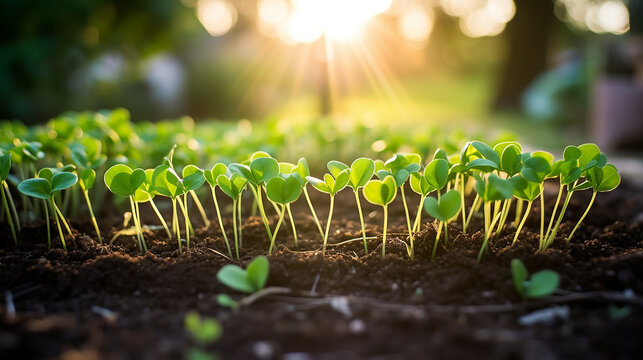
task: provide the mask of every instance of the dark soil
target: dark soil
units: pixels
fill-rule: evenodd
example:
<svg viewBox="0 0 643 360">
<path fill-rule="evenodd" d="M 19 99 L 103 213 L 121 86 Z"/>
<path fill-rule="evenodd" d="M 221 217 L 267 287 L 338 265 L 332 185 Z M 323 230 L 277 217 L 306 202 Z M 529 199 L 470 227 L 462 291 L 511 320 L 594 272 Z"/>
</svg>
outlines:
<svg viewBox="0 0 643 360">
<path fill-rule="evenodd" d="M 293 208 L 300 237 L 296 247 L 287 222 L 279 233 L 277 251 L 271 255 L 268 286 L 290 288 L 289 294 L 266 296 L 236 312 L 216 304 L 220 292 L 243 297 L 216 281 L 216 272 L 231 261 L 219 254 L 227 251 L 217 225 L 198 229 L 188 252 L 179 256 L 176 241 L 168 241 L 162 229 L 145 232 L 150 251 L 141 256 L 133 236 L 121 236 L 111 245 L 96 245 L 92 226 L 81 216 L 72 220 L 77 240 L 67 238 L 71 251 L 64 252 L 57 237 L 51 250 L 47 249 L 44 223 L 29 225 L 22 230 L 20 250 L 14 249 L 9 231 L 4 224 L 0 228 L 0 359 L 121 359 L 155 359 L 180 358 L 195 345 L 182 324 L 189 309 L 222 321 L 224 337 L 203 349 L 224 359 L 429 359 L 555 359 L 559 358 L 610 359 L 643 359 L 643 285 L 643 188 L 625 182 L 615 192 L 599 194 L 594 207 L 569 246 L 563 240 L 584 210 L 590 194 L 575 194 L 555 244 L 548 251 L 537 254 L 540 206 L 535 201 L 533 213 L 517 243 L 512 246 L 513 225 L 492 242 L 481 264 L 474 260 L 482 242 L 479 219 L 475 219 L 466 236 L 461 232 L 459 220 L 450 228 L 448 249 L 440 243 L 435 261 L 429 261 L 435 235 L 434 225 L 425 218 L 423 229 L 416 237 L 416 258 L 410 261 L 402 241 L 406 240 L 404 211 L 399 198 L 391 208 L 387 256 L 382 258 L 379 240 L 368 240 L 370 254 L 365 257 L 362 239 L 338 246 L 330 246 L 325 257 L 320 254 L 321 239 L 303 198 Z M 509 264 L 512 258 L 521 258 L 531 272 L 549 268 L 561 274 L 560 291 L 544 299 L 523 301 L 513 289 Z M 353 194 L 347 189 L 338 198 L 329 242 L 333 244 L 361 236 Z M 259 218 L 244 219 L 242 265 L 268 250 L 267 236 Z M 122 227 L 122 211 L 104 208 L 100 221 L 106 240 Z M 381 232 L 382 211 L 362 199 L 369 236 Z M 557 308 L 564 316 L 524 325 L 524 316 L 539 310 Z M 313 197 L 321 220 L 326 220 L 328 198 L 317 193 Z M 557 188 L 549 186 L 547 211 L 551 211 Z M 407 196 L 412 216 L 418 207 L 418 196 Z M 157 224 L 152 212 L 144 214 L 144 224 Z M 193 210 L 195 226 L 200 225 L 198 212 Z M 226 228 L 233 229 L 227 209 Z M 205 209 L 213 215 L 210 198 Z"/>
</svg>

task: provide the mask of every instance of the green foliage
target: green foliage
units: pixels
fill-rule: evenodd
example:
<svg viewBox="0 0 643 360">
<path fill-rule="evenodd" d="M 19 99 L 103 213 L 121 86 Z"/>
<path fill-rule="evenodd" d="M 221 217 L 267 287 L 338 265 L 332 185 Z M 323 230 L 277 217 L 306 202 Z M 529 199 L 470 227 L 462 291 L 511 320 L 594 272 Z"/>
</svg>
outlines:
<svg viewBox="0 0 643 360">
<path fill-rule="evenodd" d="M 384 163 L 386 169 L 379 170 L 375 173 L 379 179 L 382 180 L 388 176 L 393 176 L 397 186 L 400 187 L 407 181 L 411 174 L 419 171 L 421 167 L 420 162 L 421 160 L 418 154 L 412 154 L 404 155 L 398 153 Z"/>
<path fill-rule="evenodd" d="M 243 176 L 237 173 L 233 173 L 228 177 L 222 174 L 217 177 L 217 183 L 222 191 L 227 195 L 234 200 L 238 200 L 243 190 L 246 186 L 248 182 Z"/>
<path fill-rule="evenodd" d="M 11 154 L 10 152 L 6 153 L 0 152 L 0 183 L 5 180 L 6 180 L 8 176 L 11 169 Z"/>
<path fill-rule="evenodd" d="M 184 320 L 185 329 L 190 333 L 192 339 L 201 346 L 211 344 L 219 340 L 223 333 L 223 328 L 219 321 L 214 318 L 201 317 L 196 311 L 190 311 L 186 313 Z"/>
<path fill-rule="evenodd" d="M 381 180 L 371 180 L 365 185 L 364 190 L 364 197 L 370 202 L 377 205 L 386 206 L 392 202 L 395 198 L 397 193 L 397 187 L 396 180 L 390 175 Z"/>
<path fill-rule="evenodd" d="M 349 185 L 355 190 L 364 186 L 373 177 L 375 170 L 375 165 L 373 160 L 368 158 L 359 158 L 354 160 L 350 168 L 350 176 Z"/>
<path fill-rule="evenodd" d="M 603 167 L 593 167 L 587 171 L 586 176 L 587 181 L 591 186 L 595 192 L 608 192 L 614 190 L 620 183 L 621 179 L 615 166 L 610 164 Z"/>
<path fill-rule="evenodd" d="M 251 161 L 249 165 L 235 164 L 237 163 L 231 164 L 228 168 L 231 173 L 237 173 L 242 176 L 251 184 L 255 186 L 259 186 L 262 185 L 271 179 L 279 175 L 279 166 L 278 161 L 270 157 L 260 156 L 262 157 L 257 157 Z"/>
<path fill-rule="evenodd" d="M 460 193 L 456 190 L 451 190 L 441 196 L 439 200 L 432 197 L 427 197 L 424 204 L 424 208 L 427 213 L 438 220 L 445 222 L 457 215 L 461 207 L 461 202 Z"/>
<path fill-rule="evenodd" d="M 266 185 L 266 193 L 268 198 L 272 201 L 279 204 L 285 205 L 295 201 L 298 199 L 302 192 L 302 184 L 299 179 L 299 175 L 295 174 L 284 178 L 277 177 L 270 179 Z"/>
<path fill-rule="evenodd" d="M 22 193 L 32 197 L 46 200 L 51 198 L 55 193 L 73 186 L 78 180 L 78 178 L 76 174 L 68 172 L 59 172 L 52 175 L 51 178 L 33 178 L 22 181 L 18 186 L 18 190 Z"/>
<path fill-rule="evenodd" d="M 205 179 L 212 188 L 216 187 L 218 184 L 218 180 L 217 180 L 220 175 L 225 175 L 227 172 L 227 167 L 225 164 L 221 163 L 217 163 L 209 170 L 207 170 L 207 169 L 203 171 Z"/>
<path fill-rule="evenodd" d="M 515 290 L 524 298 L 540 298 L 552 294 L 558 287 L 560 280 L 559 274 L 551 270 L 542 270 L 535 273 L 530 276 L 522 261 L 518 259 L 513 259 L 511 262 L 511 269 L 513 282 Z"/>
<path fill-rule="evenodd" d="M 253 293 L 264 288 L 269 274 L 269 264 L 268 259 L 264 256 L 258 256 L 248 265 L 246 271 L 237 265 L 229 264 L 221 268 L 217 274 L 217 279 L 225 285 L 235 290 L 246 293 Z"/>
<path fill-rule="evenodd" d="M 336 177 L 328 173 L 324 175 L 323 180 L 310 176 L 307 177 L 307 179 L 312 186 L 316 189 L 322 192 L 329 194 L 333 196 L 347 186 L 350 180 L 350 169 L 347 168 L 336 173 Z"/>
<path fill-rule="evenodd" d="M 494 174 L 490 174 L 487 178 L 477 177 L 476 180 L 475 189 L 481 199 L 485 202 L 495 201 L 508 199 L 513 196 L 513 188 L 512 184 L 509 180 L 503 179 Z"/>
<path fill-rule="evenodd" d="M 129 166 L 122 164 L 116 164 L 110 168 L 105 172 L 104 181 L 106 185 L 114 194 L 126 197 L 133 196 L 138 188 L 144 183 L 146 178 L 145 171 L 139 168 L 132 170 Z"/>
<path fill-rule="evenodd" d="M 443 189 L 446 185 L 448 180 L 449 172 L 449 165 L 447 161 L 443 159 L 434 159 L 427 165 L 424 171 L 424 177 L 430 188 L 439 191 Z"/>
</svg>

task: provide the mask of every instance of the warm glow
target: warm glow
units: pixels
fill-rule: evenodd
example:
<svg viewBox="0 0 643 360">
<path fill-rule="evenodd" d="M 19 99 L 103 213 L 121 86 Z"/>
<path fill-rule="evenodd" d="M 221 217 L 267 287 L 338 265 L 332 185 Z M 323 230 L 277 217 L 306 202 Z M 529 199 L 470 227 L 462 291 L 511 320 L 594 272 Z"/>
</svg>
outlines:
<svg viewBox="0 0 643 360">
<path fill-rule="evenodd" d="M 427 40 L 432 30 L 434 22 L 434 14 L 431 8 L 427 8 L 417 5 L 408 9 L 405 13 L 401 15 L 398 21 L 400 32 L 405 39 L 416 42 L 423 42 Z"/>
<path fill-rule="evenodd" d="M 349 42 L 357 39 L 364 25 L 373 17 L 384 12 L 390 7 L 392 0 L 295 0 L 293 4 L 293 8 L 287 23 L 287 33 L 295 42 L 308 43 L 315 41 L 324 35 L 330 40 L 345 42 Z"/>
<path fill-rule="evenodd" d="M 602 3 L 598 9 L 598 23 L 603 31 L 617 34 L 622 34 L 628 31 L 629 27 L 629 13 L 622 1 L 607 1 Z"/>
<path fill-rule="evenodd" d="M 557 0 L 564 5 L 565 15 L 565 19 L 575 27 L 581 29 L 588 29 L 593 32 L 598 33 L 611 33 L 619 35 L 626 33 L 629 29 L 629 11 L 622 0 L 610 0 L 598 2 L 587 0 Z"/>
<path fill-rule="evenodd" d="M 288 14 L 288 5 L 285 0 L 262 0 L 258 2 L 258 13 L 261 21 L 269 25 L 276 25 L 285 20 Z"/>
<path fill-rule="evenodd" d="M 211 36 L 221 36 L 225 34 L 235 25 L 237 18 L 237 14 L 235 8 L 227 2 L 222 0 L 199 0 L 196 6 L 197 16 L 199 20 Z"/>
</svg>

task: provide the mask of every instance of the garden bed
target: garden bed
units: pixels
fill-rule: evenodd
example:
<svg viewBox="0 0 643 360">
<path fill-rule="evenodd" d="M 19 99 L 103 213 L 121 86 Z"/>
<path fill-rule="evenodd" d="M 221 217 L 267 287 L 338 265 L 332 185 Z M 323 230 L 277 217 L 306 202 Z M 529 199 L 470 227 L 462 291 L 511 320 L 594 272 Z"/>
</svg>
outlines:
<svg viewBox="0 0 643 360">
<path fill-rule="evenodd" d="M 416 238 L 416 260 L 410 261 L 402 244 L 405 221 L 401 200 L 391 204 L 387 256 L 382 259 L 379 240 L 369 240 L 370 255 L 365 256 L 354 199 L 349 190 L 338 194 L 329 243 L 335 244 L 355 237 L 359 240 L 328 248 L 325 258 L 321 254 L 321 238 L 304 201 L 300 200 L 293 207 L 300 238 L 297 248 L 286 226 L 277 238 L 277 251 L 270 256 L 269 286 L 289 289 L 263 297 L 235 312 L 216 303 L 218 293 L 237 294 L 217 281 L 216 272 L 231 261 L 224 256 L 226 247 L 215 223 L 208 229 L 197 229 L 190 251 L 180 256 L 175 241 L 168 241 L 161 230 L 144 232 L 150 251 L 141 256 L 133 236 L 121 236 L 111 245 L 97 245 L 90 236 L 94 231 L 89 221 L 71 221 L 78 233 L 66 254 L 57 243 L 48 251 L 43 223 L 25 227 L 20 250 L 14 250 L 8 228 L 1 227 L 0 288 L 4 296 L 0 324 L 0 358 L 54 358 L 73 359 L 116 358 L 148 359 L 179 358 L 194 345 L 182 322 L 189 309 L 222 321 L 223 338 L 206 349 L 224 359 L 344 359 L 377 358 L 397 359 L 452 358 L 487 359 L 515 358 L 538 359 L 573 358 L 642 358 L 643 344 L 639 340 L 643 325 L 643 257 L 643 189 L 625 180 L 616 191 L 598 194 L 595 206 L 568 247 L 563 240 L 585 208 L 590 194 L 580 193 L 573 198 L 556 241 L 544 254 L 534 254 L 538 248 L 539 207 L 536 202 L 519 242 L 512 247 L 513 226 L 493 241 L 480 264 L 475 259 L 483 240 L 480 219 L 474 219 L 467 235 L 460 233 L 457 222 L 450 230 L 449 249 L 438 248 L 436 260 L 429 261 L 435 235 L 433 224 L 427 221 Z M 521 258 L 531 273 L 541 269 L 553 269 L 561 275 L 560 290 L 553 296 L 524 302 L 513 288 L 509 263 L 513 258 Z M 241 265 L 268 251 L 269 242 L 259 217 L 244 222 Z M 368 235 L 378 235 L 382 222 L 382 208 L 363 203 Z M 99 220 L 109 240 L 123 225 L 116 209 L 102 209 L 106 214 Z M 323 209 L 329 198 L 316 193 L 312 200 Z M 545 308 L 553 318 L 528 316 Z M 143 211 L 144 224 L 155 224 L 154 216 Z M 547 189 L 548 201 L 554 203 L 556 188 Z M 418 196 L 408 196 L 410 207 L 417 206 Z M 320 210 L 320 220 L 327 216 Z"/>
</svg>

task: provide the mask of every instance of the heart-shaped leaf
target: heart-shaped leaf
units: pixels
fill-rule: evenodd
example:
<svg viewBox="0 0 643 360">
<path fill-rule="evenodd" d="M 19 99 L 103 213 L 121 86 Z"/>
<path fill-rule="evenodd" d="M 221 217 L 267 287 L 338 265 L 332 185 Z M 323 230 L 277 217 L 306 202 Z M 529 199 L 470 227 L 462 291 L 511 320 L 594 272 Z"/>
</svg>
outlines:
<svg viewBox="0 0 643 360">
<path fill-rule="evenodd" d="M 141 169 L 137 169 L 133 170 L 126 165 L 122 164 L 116 164 L 106 171 L 104 178 L 106 186 L 114 193 L 121 196 L 125 196 L 125 197 L 134 195 L 139 186 L 145 181 L 145 172 Z"/>
<path fill-rule="evenodd" d="M 340 172 L 350 167 L 343 163 L 338 161 L 332 160 L 327 163 L 327 167 L 331 175 L 335 178 L 339 175 Z"/>
<path fill-rule="evenodd" d="M 37 198 L 45 200 L 51 198 L 51 186 L 48 180 L 43 178 L 33 178 L 22 181 L 18 184 L 18 189 L 21 193 Z"/>
<path fill-rule="evenodd" d="M 219 281 L 229 287 L 238 291 L 248 293 L 253 293 L 261 289 L 265 286 L 269 272 L 269 264 L 268 259 L 264 256 L 260 256 L 256 258 L 248 265 L 247 270 L 243 270 L 238 265 L 229 264 L 220 269 L 217 275 Z"/>
<path fill-rule="evenodd" d="M 443 159 L 434 159 L 427 165 L 424 171 L 424 177 L 432 188 L 437 190 L 441 190 L 446 184 L 448 180 L 449 172 L 449 165 L 447 161 Z"/>
<path fill-rule="evenodd" d="M 0 153 L 0 182 L 6 180 L 9 174 L 11 167 L 11 153 L 9 152 L 7 153 Z"/>
<path fill-rule="evenodd" d="M 195 190 L 199 188 L 204 184 L 206 180 L 203 171 L 197 167 L 193 165 L 188 165 L 182 170 L 183 179 L 182 181 L 183 187 L 186 192 Z"/>
<path fill-rule="evenodd" d="M 220 175 L 217 179 L 217 183 L 218 185 L 224 193 L 234 200 L 237 200 L 248 183 L 246 179 L 237 173 L 232 173 L 229 178 L 225 175 Z"/>
<path fill-rule="evenodd" d="M 397 185 L 394 178 L 392 176 L 388 176 L 382 180 L 371 180 L 364 186 L 363 193 L 365 198 L 370 202 L 377 205 L 386 206 L 392 202 L 395 198 L 397 193 Z"/>
<path fill-rule="evenodd" d="M 525 297 L 530 298 L 537 298 L 541 297 L 546 296 L 554 292 L 557 288 L 560 280 L 559 275 L 555 272 L 551 270 L 542 270 L 533 274 L 525 284 Z"/>
<path fill-rule="evenodd" d="M 289 176 L 286 178 L 277 177 L 269 180 L 266 186 L 266 193 L 268 198 L 272 201 L 279 204 L 285 205 L 298 199 L 302 191 L 302 183 L 298 180 L 299 174 L 294 176 Z"/>
<path fill-rule="evenodd" d="M 478 194 L 485 202 L 509 199 L 513 196 L 513 188 L 512 183 L 508 180 L 502 179 L 494 174 L 490 174 L 487 178 L 479 177 L 476 178 L 475 189 Z"/>
<path fill-rule="evenodd" d="M 594 191 L 601 192 L 607 192 L 615 189 L 620 183 L 621 179 L 615 166 L 610 164 L 605 166 L 602 168 L 596 167 L 592 168 L 586 173 L 586 177 L 588 181 L 592 184 Z"/>
<path fill-rule="evenodd" d="M 355 190 L 363 186 L 373 177 L 375 169 L 375 165 L 373 159 L 363 158 L 358 158 L 351 164 L 350 171 L 350 178 L 349 185 Z"/>
<path fill-rule="evenodd" d="M 217 163 L 209 170 L 204 170 L 204 177 L 211 187 L 216 187 L 217 185 L 217 179 L 219 175 L 225 175 L 227 172 L 227 167 L 225 164 L 221 163 Z"/>
<path fill-rule="evenodd" d="M 429 196 L 425 201 L 424 208 L 427 213 L 437 219 L 445 222 L 454 216 L 459 212 L 461 205 L 461 200 L 460 193 L 455 190 L 451 190 L 441 196 L 439 200 Z"/>
<path fill-rule="evenodd" d="M 59 172 L 52 176 L 51 183 L 52 193 L 66 189 L 74 185 L 78 180 L 78 178 L 76 174 L 68 172 Z"/>
<path fill-rule="evenodd" d="M 90 168 L 86 168 L 81 171 L 79 178 L 81 184 L 83 188 L 88 190 L 89 189 L 93 188 L 94 184 L 95 184 L 96 174 L 95 170 L 94 170 Z"/>
</svg>

